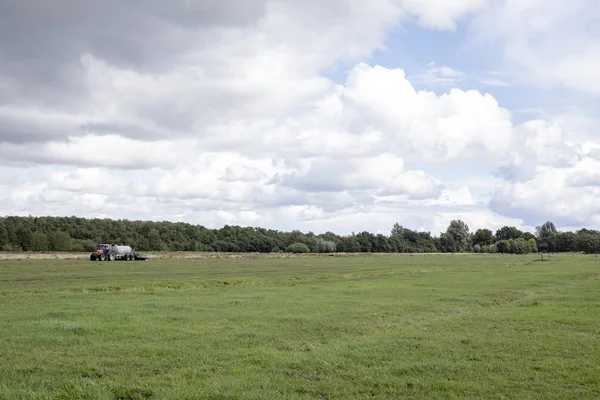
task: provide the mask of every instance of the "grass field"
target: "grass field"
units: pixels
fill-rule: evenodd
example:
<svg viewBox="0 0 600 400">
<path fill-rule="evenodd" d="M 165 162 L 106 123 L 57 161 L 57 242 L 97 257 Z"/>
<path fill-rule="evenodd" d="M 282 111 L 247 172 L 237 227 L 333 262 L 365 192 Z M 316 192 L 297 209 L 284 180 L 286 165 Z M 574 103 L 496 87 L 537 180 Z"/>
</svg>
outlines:
<svg viewBox="0 0 600 400">
<path fill-rule="evenodd" d="M 549 262 L 537 262 L 537 255 L 519 256 L 481 255 L 387 256 L 190 259 L 156 259 L 145 262 L 94 263 L 86 260 L 0 260 L 0 399 L 453 399 L 600 399 L 600 258 L 578 255 L 553 255 Z"/>
</svg>

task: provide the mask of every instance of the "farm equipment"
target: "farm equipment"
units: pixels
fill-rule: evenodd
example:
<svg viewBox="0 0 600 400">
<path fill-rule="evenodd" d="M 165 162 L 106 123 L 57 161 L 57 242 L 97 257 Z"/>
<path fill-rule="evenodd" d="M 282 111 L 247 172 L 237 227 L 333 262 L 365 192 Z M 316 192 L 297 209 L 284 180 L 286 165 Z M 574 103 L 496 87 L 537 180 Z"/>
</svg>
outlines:
<svg viewBox="0 0 600 400">
<path fill-rule="evenodd" d="M 147 260 L 147 256 L 135 253 L 135 247 L 129 246 L 125 246 L 113 244 L 100 244 L 95 252 L 90 255 L 90 260 L 93 261 L 99 260 L 100 261 L 109 261 L 124 260 L 128 261 L 141 260 Z"/>
</svg>

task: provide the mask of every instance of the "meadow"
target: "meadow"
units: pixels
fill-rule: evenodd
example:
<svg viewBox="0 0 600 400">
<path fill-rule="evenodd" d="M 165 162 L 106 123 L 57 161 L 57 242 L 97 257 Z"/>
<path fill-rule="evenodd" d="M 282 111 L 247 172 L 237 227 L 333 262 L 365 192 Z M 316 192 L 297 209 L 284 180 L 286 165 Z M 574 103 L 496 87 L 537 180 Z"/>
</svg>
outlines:
<svg viewBox="0 0 600 400">
<path fill-rule="evenodd" d="M 538 261 L 538 255 L 461 255 L 393 255 L 262 257 L 183 259 L 158 257 L 145 262 L 93 262 L 83 259 L 10 259 L 0 261 L 0 399 L 464 399 L 600 399 L 600 258 L 573 254 L 552 255 L 549 261 Z"/>
</svg>

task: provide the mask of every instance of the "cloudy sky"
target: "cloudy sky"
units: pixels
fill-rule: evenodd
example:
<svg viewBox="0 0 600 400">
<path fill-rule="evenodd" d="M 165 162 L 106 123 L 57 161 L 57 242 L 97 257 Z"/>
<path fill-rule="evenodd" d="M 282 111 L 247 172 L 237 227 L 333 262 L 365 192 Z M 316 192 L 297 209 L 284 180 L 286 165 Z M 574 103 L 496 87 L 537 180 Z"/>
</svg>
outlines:
<svg viewBox="0 0 600 400">
<path fill-rule="evenodd" d="M 529 230 L 550 219 L 560 228 L 600 227 L 600 29 L 600 2 L 593 0 L 226 0 L 117 1 L 109 0 L 0 0 L 0 215 L 66 215 L 192 222 L 213 228 L 233 224 L 345 234 L 355 231 L 389 232 L 394 222 L 436 234 L 444 230 L 451 219 L 462 218 L 474 230 L 481 227 L 495 229 L 507 224 Z"/>
</svg>

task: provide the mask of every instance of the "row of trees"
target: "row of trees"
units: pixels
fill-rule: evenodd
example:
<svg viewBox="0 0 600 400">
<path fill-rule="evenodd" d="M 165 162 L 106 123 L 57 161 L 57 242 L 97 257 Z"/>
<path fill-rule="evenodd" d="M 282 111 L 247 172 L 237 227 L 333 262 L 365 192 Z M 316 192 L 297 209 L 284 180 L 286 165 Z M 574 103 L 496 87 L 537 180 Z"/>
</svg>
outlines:
<svg viewBox="0 0 600 400">
<path fill-rule="evenodd" d="M 580 229 L 575 232 L 567 231 L 558 231 L 554 224 L 549 221 L 535 228 L 535 234 L 520 230 L 513 226 L 505 226 L 499 229 L 495 233 L 488 229 L 479 229 L 471 234 L 467 225 L 459 219 L 451 222 L 446 232 L 442 233 L 440 237 L 445 237 L 447 243 L 453 243 L 455 251 L 492 252 L 518 254 L 524 254 L 541 251 L 550 252 L 581 252 L 592 254 L 600 252 L 600 231 L 585 229 Z"/>
<path fill-rule="evenodd" d="M 114 243 L 135 245 L 140 251 L 207 251 L 230 252 L 311 252 L 322 253 L 345 252 L 401 253 L 464 252 L 493 252 L 523 254 L 539 251 L 562 252 L 579 251 L 587 253 L 596 253 L 600 251 L 600 231 L 582 229 L 575 232 L 559 232 L 551 221 L 537 227 L 535 234 L 521 231 L 515 227 L 506 226 L 494 232 L 488 229 L 479 229 L 472 234 L 467 224 L 459 220 L 452 221 L 446 231 L 435 236 L 428 232 L 418 232 L 395 223 L 389 235 L 375 234 L 366 231 L 343 236 L 330 232 L 317 235 L 311 232 L 305 233 L 298 231 L 286 232 L 255 227 L 225 226 L 219 229 L 209 229 L 202 226 L 183 223 L 80 218 L 76 217 L 23 217 L 9 216 L 0 218 L 0 251 L 93 251 L 99 243 Z"/>
</svg>

